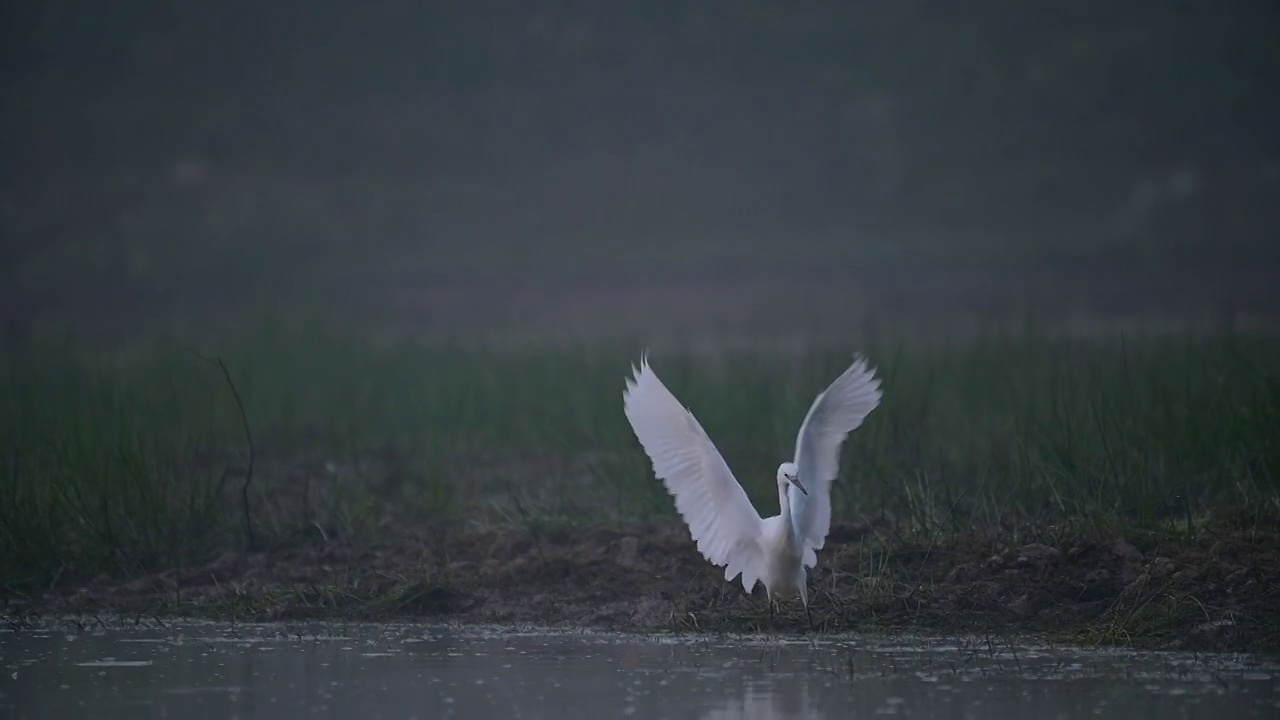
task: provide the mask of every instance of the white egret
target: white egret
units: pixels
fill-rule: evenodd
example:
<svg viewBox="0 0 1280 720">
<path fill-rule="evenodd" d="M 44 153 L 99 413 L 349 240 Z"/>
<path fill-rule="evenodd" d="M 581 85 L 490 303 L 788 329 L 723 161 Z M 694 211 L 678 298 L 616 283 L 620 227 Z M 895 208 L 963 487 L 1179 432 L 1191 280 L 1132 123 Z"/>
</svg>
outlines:
<svg viewBox="0 0 1280 720">
<path fill-rule="evenodd" d="M 654 473 L 664 483 L 701 554 L 715 566 L 724 566 L 726 582 L 741 574 L 744 590 L 750 595 L 758 581 L 765 585 L 771 616 L 775 598 L 799 596 L 810 621 L 806 582 L 808 568 L 814 567 L 830 527 L 830 488 L 839 468 L 840 447 L 848 436 L 881 401 L 880 382 L 864 357 L 855 354 L 853 363 L 813 401 L 797 435 L 794 460 L 781 463 L 776 474 L 780 514 L 762 520 L 723 458 L 690 410 L 681 405 L 653 372 L 645 356 L 627 381 L 623 397 L 625 414 L 652 464 Z"/>
</svg>

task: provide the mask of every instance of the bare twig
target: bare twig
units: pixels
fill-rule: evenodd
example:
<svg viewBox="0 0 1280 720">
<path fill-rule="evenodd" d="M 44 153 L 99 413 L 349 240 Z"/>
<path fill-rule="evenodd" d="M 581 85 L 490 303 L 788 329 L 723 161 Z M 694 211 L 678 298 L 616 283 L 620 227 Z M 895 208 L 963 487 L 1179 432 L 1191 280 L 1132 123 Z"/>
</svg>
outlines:
<svg viewBox="0 0 1280 720">
<path fill-rule="evenodd" d="M 254 550 L 256 545 L 249 503 L 249 489 L 252 482 L 255 458 L 255 447 L 251 430 L 244 404 L 227 366 L 221 358 L 208 358 L 193 350 L 193 354 L 202 361 L 217 366 L 221 371 L 232 394 L 240 414 L 247 444 L 247 466 L 241 490 L 242 505 L 247 542 L 249 550 Z"/>
<path fill-rule="evenodd" d="M 224 376 L 236 402 L 241 418 L 246 437 L 248 456 L 247 462 L 246 475 L 241 489 L 242 503 L 248 546 L 251 551 L 255 549 L 255 540 L 249 505 L 248 491 L 253 478 L 255 455 L 255 448 L 247 414 L 240 395 L 223 360 L 218 357 L 217 364 Z"/>
</svg>

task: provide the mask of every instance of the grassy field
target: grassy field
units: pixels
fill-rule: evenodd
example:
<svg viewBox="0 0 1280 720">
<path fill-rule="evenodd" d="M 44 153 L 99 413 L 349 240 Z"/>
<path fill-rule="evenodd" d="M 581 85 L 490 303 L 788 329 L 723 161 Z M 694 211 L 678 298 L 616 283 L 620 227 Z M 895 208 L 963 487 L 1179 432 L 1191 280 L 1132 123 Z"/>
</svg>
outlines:
<svg viewBox="0 0 1280 720">
<path fill-rule="evenodd" d="M 7 351 L 3 359 L 7 391 L 0 395 L 0 573 L 9 589 L 22 592 L 103 574 L 121 578 L 208 561 L 224 552 L 330 542 L 386 544 L 399 529 L 462 521 L 470 527 L 543 531 L 586 526 L 622 527 L 677 518 L 621 412 L 623 380 L 642 348 L 568 343 L 500 347 L 477 342 L 381 343 L 355 333 L 266 323 L 193 346 L 175 337 L 108 353 L 83 351 L 72 340 Z M 1103 535 L 1120 527 L 1158 528 L 1190 537 L 1218 513 L 1257 523 L 1275 515 L 1280 464 L 1280 340 L 1234 336 L 1067 339 L 985 336 L 966 343 L 925 348 L 881 341 L 862 347 L 884 378 L 884 402 L 845 446 L 843 472 L 834 489 L 835 522 L 888 521 L 897 536 L 939 540 L 974 530 L 1012 535 L 1050 526 Z M 657 372 L 701 420 L 760 510 L 773 513 L 773 468 L 792 453 L 795 433 L 810 400 L 847 364 L 852 348 L 784 352 L 765 348 L 717 353 L 663 351 L 650 358 Z"/>
<path fill-rule="evenodd" d="M 954 60 L 930 69 L 896 40 L 878 49 L 889 65 L 858 80 L 834 53 L 796 52 L 794 31 L 832 26 L 821 7 L 799 16 L 761 16 L 693 53 L 696 69 L 673 73 L 680 52 L 631 58 L 624 83 L 594 60 L 575 71 L 569 57 L 616 45 L 591 20 L 574 30 L 570 54 L 546 67 L 510 54 L 470 82 L 453 73 L 388 80 L 383 61 L 363 80 L 349 57 L 313 82 L 249 61 L 259 78 L 207 76 L 197 92 L 146 73 L 96 92 L 60 92 L 48 67 L 16 78 L 15 176 L 0 191 L 0 616 L 114 610 L 241 617 L 440 615 L 450 619 L 747 629 L 756 616 L 696 551 L 622 414 L 623 380 L 648 344 L 657 373 L 701 421 L 763 514 L 776 512 L 773 479 L 810 401 L 861 350 L 881 372 L 885 401 L 845 446 L 830 538 L 809 581 L 825 628 L 1095 629 L 1099 637 L 1193 637 L 1280 648 L 1280 342 L 1274 181 L 1248 131 L 1222 149 L 1222 128 L 1249 128 L 1235 101 L 1257 94 L 1251 80 L 1138 84 L 1115 106 L 1116 67 L 1159 70 L 1146 37 L 1141 64 L 1110 62 L 1126 43 L 1016 61 L 894 11 L 878 19 Z M 1204 60 L 1240 33 L 1197 30 Z"/>
</svg>

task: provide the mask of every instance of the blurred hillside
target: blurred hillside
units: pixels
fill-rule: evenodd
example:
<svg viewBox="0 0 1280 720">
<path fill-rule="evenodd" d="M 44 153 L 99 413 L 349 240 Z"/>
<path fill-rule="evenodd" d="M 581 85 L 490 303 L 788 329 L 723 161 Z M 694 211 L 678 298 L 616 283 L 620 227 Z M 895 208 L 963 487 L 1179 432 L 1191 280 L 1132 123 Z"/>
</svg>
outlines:
<svg viewBox="0 0 1280 720">
<path fill-rule="evenodd" d="M 436 7 L 421 2 L 136 2 L 114 5 L 77 0 L 22 1 L 3 9 L 3 176 L 0 180 L 0 316 L 14 338 L 61 319 L 133 331 L 160 322 L 235 322 L 246 308 L 292 307 L 415 323 L 425 328 L 558 326 L 629 313 L 646 332 L 644 304 L 657 303 L 673 318 L 689 303 L 720 303 L 712 322 L 749 325 L 780 296 L 796 302 L 783 316 L 818 303 L 884 309 L 919 304 L 921 313 L 1060 302 L 1092 312 L 1275 316 L 1280 234 L 1280 11 L 1270 2 L 942 2 L 557 2 L 532 5 L 499 0 Z"/>
</svg>

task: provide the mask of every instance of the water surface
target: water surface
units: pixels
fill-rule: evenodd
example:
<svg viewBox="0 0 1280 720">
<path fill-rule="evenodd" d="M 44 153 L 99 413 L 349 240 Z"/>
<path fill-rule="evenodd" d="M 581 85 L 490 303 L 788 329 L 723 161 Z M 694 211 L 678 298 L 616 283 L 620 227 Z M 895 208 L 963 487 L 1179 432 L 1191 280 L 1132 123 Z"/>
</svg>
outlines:
<svg viewBox="0 0 1280 720">
<path fill-rule="evenodd" d="M 107 629 L 89 620 L 90 630 L 72 624 L 0 632 L 0 716 L 7 718 L 311 718 L 616 718 L 869 718 L 887 715 L 914 718 L 1046 720 L 1084 717 L 1221 719 L 1277 717 L 1280 701 L 1276 686 L 1280 666 L 1249 656 L 1081 650 L 1003 640 L 848 637 L 821 638 L 642 636 L 542 631 L 521 632 L 398 625 L 235 625 L 191 622 Z"/>
</svg>

